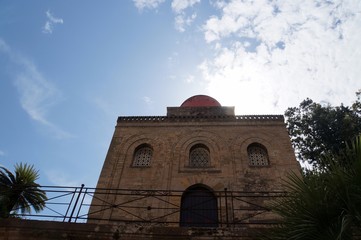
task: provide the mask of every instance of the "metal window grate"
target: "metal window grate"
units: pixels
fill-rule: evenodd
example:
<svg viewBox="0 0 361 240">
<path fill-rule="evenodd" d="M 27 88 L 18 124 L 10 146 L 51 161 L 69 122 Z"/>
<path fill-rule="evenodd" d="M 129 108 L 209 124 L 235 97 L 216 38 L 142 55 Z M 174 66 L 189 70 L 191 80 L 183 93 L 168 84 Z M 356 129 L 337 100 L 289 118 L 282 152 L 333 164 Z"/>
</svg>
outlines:
<svg viewBox="0 0 361 240">
<path fill-rule="evenodd" d="M 139 149 L 135 152 L 133 163 L 133 167 L 147 167 L 151 165 L 152 154 L 153 152 L 151 148 L 149 147 L 143 147 Z"/>
<path fill-rule="evenodd" d="M 269 165 L 267 150 L 262 147 L 257 145 L 253 145 L 248 148 L 248 150 L 249 164 L 252 166 L 265 166 Z"/>
<path fill-rule="evenodd" d="M 209 152 L 206 148 L 202 147 L 197 147 L 192 150 L 191 149 L 190 158 L 190 167 L 198 167 L 200 168 L 205 167 L 209 167 L 210 163 L 210 156 Z"/>
</svg>

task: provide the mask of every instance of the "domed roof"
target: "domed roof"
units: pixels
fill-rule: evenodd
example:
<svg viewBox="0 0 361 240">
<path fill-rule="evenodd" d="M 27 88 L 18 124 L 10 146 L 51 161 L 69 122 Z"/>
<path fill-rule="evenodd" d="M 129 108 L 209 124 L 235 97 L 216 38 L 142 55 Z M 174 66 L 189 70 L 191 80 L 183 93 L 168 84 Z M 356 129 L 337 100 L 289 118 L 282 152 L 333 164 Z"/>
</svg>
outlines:
<svg viewBox="0 0 361 240">
<path fill-rule="evenodd" d="M 213 98 L 206 95 L 197 95 L 193 96 L 184 101 L 181 105 L 181 107 L 203 107 L 216 106 L 220 107 L 221 105 L 217 100 Z"/>
</svg>

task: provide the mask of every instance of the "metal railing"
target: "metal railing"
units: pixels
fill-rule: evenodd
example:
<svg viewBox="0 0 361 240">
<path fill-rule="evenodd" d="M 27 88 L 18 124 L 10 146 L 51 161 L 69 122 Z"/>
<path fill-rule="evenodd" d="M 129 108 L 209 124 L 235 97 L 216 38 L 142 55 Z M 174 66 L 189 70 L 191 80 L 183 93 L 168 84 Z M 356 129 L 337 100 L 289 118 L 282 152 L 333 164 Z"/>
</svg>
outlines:
<svg viewBox="0 0 361 240">
<path fill-rule="evenodd" d="M 117 231 L 122 234 L 135 235 L 140 234 L 152 236 L 153 233 L 131 231 L 127 233 L 126 227 L 140 227 L 137 229 L 147 229 L 147 227 L 177 226 L 181 226 L 180 222 L 182 209 L 182 203 L 185 191 L 169 190 L 150 190 L 128 189 L 100 189 L 86 187 L 82 185 L 78 187 L 52 186 L 42 186 L 41 189 L 45 191 L 48 197 L 45 208 L 42 212 L 35 214 L 14 215 L 14 217 L 18 217 L 31 220 L 40 220 L 79 223 L 108 223 L 115 224 L 117 228 L 116 232 L 104 232 L 114 237 Z M 217 214 L 217 223 L 216 227 L 226 228 L 230 231 L 229 235 L 222 237 L 222 239 L 233 239 L 237 235 L 239 231 L 244 232 L 250 229 L 258 229 L 267 227 L 278 222 L 273 214 L 268 207 L 272 202 L 278 198 L 287 196 L 285 192 L 258 192 L 230 191 L 225 189 L 222 191 L 214 191 L 213 193 L 217 200 L 216 208 Z M 353 235 L 354 239 L 361 239 L 359 229 L 355 228 Z M 175 231 L 174 236 L 177 237 L 180 233 Z M 166 236 L 171 239 L 169 234 L 167 231 Z M 196 226 L 200 226 L 196 221 Z"/>
<path fill-rule="evenodd" d="M 36 213 L 32 209 L 30 213 L 21 214 L 19 209 L 13 209 L 12 216 L 26 219 L 39 220 L 59 221 L 76 222 L 77 218 L 80 214 L 85 214 L 88 210 L 85 203 L 91 201 L 91 196 L 86 193 L 87 189 L 83 184 L 79 187 L 57 186 L 42 186 L 39 188 L 46 193 L 47 199 L 45 202 L 45 208 L 40 213 Z"/>
<path fill-rule="evenodd" d="M 100 221 L 134 223 L 142 224 L 161 225 L 179 225 L 180 217 L 182 209 L 181 203 L 184 192 L 176 190 L 150 190 L 128 189 L 100 189 L 86 187 L 82 185 L 78 187 L 52 186 L 43 186 L 40 188 L 46 192 L 48 199 L 45 204 L 45 208 L 42 212 L 20 215 L 17 216 L 27 219 L 72 222 L 95 222 Z M 217 215 L 217 225 L 220 227 L 231 227 L 251 224 L 255 225 L 276 223 L 268 215 L 270 214 L 269 203 L 280 197 L 285 196 L 285 192 L 254 192 L 230 191 L 225 189 L 222 191 L 217 191 L 213 192 L 216 199 L 216 209 L 204 209 L 207 211 L 216 211 Z"/>
</svg>

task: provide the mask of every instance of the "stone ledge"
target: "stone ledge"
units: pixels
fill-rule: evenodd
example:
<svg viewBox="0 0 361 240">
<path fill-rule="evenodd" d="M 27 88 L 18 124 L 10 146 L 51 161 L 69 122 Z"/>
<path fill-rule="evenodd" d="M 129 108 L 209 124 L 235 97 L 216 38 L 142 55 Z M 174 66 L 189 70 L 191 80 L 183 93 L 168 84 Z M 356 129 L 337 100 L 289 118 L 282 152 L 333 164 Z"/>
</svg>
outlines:
<svg viewBox="0 0 361 240">
<path fill-rule="evenodd" d="M 258 228 L 254 228 L 246 226 L 242 228 L 221 227 L 217 228 L 197 228 L 175 227 L 143 226 L 135 224 L 120 224 L 116 225 L 106 224 L 75 223 L 48 221 L 13 219 L 8 219 L 4 220 L 0 220 L 0 238 L 4 240 L 46 240 L 50 239 L 59 240 L 96 240 L 134 240 L 150 239 L 165 240 L 171 239 L 184 240 L 196 240 L 200 239 L 204 240 L 227 239 L 247 240 L 256 239 L 254 236 Z"/>
<path fill-rule="evenodd" d="M 152 122 L 156 123 L 163 122 L 179 122 L 192 120 L 215 121 L 219 120 L 222 121 L 232 121 L 236 122 L 245 121 L 280 121 L 284 122 L 284 118 L 283 115 L 238 115 L 234 116 L 218 115 L 212 116 L 169 116 L 171 117 L 165 116 L 119 116 L 117 122 Z"/>
</svg>

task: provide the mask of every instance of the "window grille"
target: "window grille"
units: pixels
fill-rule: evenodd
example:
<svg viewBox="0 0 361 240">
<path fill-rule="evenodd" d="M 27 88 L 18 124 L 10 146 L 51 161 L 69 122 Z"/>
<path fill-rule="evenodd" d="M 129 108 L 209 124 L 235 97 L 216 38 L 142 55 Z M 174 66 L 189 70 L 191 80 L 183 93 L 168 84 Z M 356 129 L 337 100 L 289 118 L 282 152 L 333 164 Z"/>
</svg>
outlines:
<svg viewBox="0 0 361 240">
<path fill-rule="evenodd" d="M 267 151 L 262 145 L 258 144 L 252 144 L 248 147 L 247 152 L 248 150 L 249 164 L 251 166 L 265 166 L 269 165 L 269 163 Z"/>
<path fill-rule="evenodd" d="M 209 167 L 210 165 L 210 157 L 209 150 L 204 146 L 195 146 L 197 147 L 193 147 L 190 152 L 190 167 L 194 167 L 198 168 Z"/>
<path fill-rule="evenodd" d="M 131 166 L 136 167 L 147 167 L 151 165 L 151 162 L 153 150 L 149 147 L 142 147 L 137 150 L 136 151 L 134 155 L 133 165 Z"/>
</svg>

